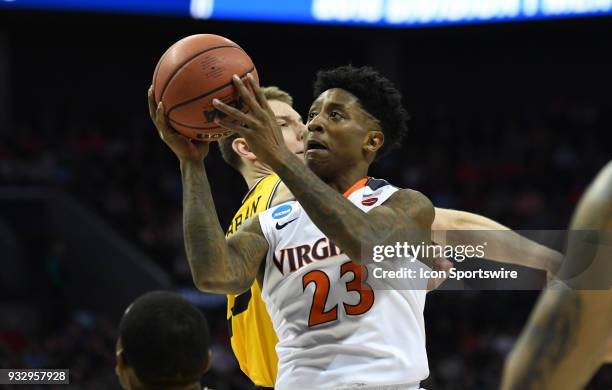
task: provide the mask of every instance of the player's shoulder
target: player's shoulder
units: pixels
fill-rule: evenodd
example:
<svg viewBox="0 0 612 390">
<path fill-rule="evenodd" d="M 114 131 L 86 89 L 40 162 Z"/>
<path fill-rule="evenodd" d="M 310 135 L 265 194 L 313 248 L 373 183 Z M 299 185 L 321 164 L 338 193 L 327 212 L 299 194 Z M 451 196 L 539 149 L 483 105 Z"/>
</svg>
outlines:
<svg viewBox="0 0 612 390">
<path fill-rule="evenodd" d="M 406 188 L 395 191 L 382 205 L 397 211 L 402 211 L 414 218 L 421 221 L 425 224 L 431 225 L 435 216 L 435 210 L 431 201 L 422 193 L 416 190 Z"/>
<path fill-rule="evenodd" d="M 300 204 L 294 199 L 292 199 L 278 204 L 266 210 L 259 214 L 260 220 L 281 220 L 296 214 L 301 208 Z"/>
<path fill-rule="evenodd" d="M 264 176 L 258 179 L 249 189 L 243 198 L 243 204 L 247 199 L 263 194 L 267 194 L 271 195 L 273 193 L 280 183 L 280 178 L 275 174 L 269 174 L 271 175 Z"/>
<path fill-rule="evenodd" d="M 386 180 L 380 178 L 368 177 L 367 181 L 365 182 L 365 186 L 367 190 L 374 191 L 390 186 L 392 188 L 398 189 L 399 188 L 391 184 Z"/>
</svg>

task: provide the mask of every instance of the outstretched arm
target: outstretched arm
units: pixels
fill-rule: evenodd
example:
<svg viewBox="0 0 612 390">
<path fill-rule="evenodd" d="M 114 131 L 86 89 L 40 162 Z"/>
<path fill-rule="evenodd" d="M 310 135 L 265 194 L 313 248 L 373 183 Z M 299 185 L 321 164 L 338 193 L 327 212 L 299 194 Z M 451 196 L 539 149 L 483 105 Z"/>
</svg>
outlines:
<svg viewBox="0 0 612 390">
<path fill-rule="evenodd" d="M 423 241 L 429 242 L 431 238 L 431 224 L 434 214 L 433 207 L 427 198 L 416 191 L 402 190 L 391 196 L 382 206 L 375 208 L 366 214 L 340 194 L 325 183 L 304 165 L 285 145 L 280 128 L 277 124 L 273 113 L 259 86 L 252 76 L 248 75 L 247 80 L 252 94 L 238 77 L 234 75 L 234 83 L 250 112 L 246 114 L 217 100 L 212 101 L 216 108 L 227 115 L 228 119 L 218 123 L 227 129 L 238 132 L 246 139 L 250 147 L 260 160 L 270 166 L 281 178 L 318 228 L 331 239 L 354 261 L 359 263 L 369 257 L 362 250 L 374 244 L 381 244 L 392 241 L 396 237 L 401 237 L 401 241 L 419 244 Z M 236 122 L 244 124 L 240 126 Z"/>
<path fill-rule="evenodd" d="M 479 245 L 487 241 L 486 258 L 495 261 L 523 266 L 546 271 L 552 274 L 557 272 L 561 264 L 562 254 L 527 238 L 511 230 L 507 227 L 481 215 L 463 211 L 448 209 L 436 208 L 434 221 L 432 227 L 432 236 L 434 241 L 441 245 Z"/>
<path fill-rule="evenodd" d="M 184 240 L 187 257 L 195 285 L 202 291 L 221 293 L 238 294 L 248 289 L 254 280 L 268 248 L 268 244 L 262 232 L 257 218 L 253 218 L 243 225 L 241 229 L 227 241 L 218 220 L 203 161 L 209 151 L 209 143 L 192 141 L 178 133 L 168 124 L 162 104 L 156 106 L 150 88 L 148 96 L 149 112 L 161 138 L 179 158 L 183 189 L 183 218 Z"/>
<path fill-rule="evenodd" d="M 572 221 L 566 256 L 560 269 L 558 287 L 544 291 L 505 366 L 502 389 L 574 389 L 583 388 L 603 362 L 607 339 L 612 328 L 612 264 L 610 260 L 612 256 L 612 171 L 612 161 L 602 171 L 590 186 L 578 205 Z"/>
</svg>

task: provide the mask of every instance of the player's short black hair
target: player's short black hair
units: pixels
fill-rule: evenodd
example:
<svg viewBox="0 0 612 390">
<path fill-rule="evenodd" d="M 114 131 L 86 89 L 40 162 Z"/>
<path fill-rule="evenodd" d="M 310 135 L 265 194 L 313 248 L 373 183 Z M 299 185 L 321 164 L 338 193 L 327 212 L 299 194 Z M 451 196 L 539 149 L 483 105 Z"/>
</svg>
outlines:
<svg viewBox="0 0 612 390">
<path fill-rule="evenodd" d="M 159 389 L 190 384 L 200 379 L 209 360 L 210 338 L 208 324 L 202 312 L 176 293 L 157 291 L 148 293 L 138 298 L 126 311 L 119 325 L 119 334 L 123 350 L 123 357 L 126 365 L 132 368 L 140 381 L 149 389 Z"/>
<path fill-rule="evenodd" d="M 402 142 L 408 131 L 408 124 L 409 116 L 402 104 L 401 94 L 391 81 L 371 67 L 355 67 L 350 64 L 332 69 L 319 71 L 314 82 L 314 95 L 315 99 L 321 94 L 329 89 L 338 88 L 345 90 L 358 98 L 361 105 L 366 111 L 378 120 L 385 136 L 385 142 L 377 154 L 378 159 L 390 151 L 401 146 Z"/>
</svg>

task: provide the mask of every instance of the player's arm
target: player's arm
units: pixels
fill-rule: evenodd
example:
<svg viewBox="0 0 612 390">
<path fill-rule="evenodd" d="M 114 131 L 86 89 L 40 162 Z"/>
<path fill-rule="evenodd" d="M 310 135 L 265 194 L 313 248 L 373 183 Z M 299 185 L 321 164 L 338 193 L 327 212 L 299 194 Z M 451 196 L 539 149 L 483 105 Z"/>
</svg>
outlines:
<svg viewBox="0 0 612 390">
<path fill-rule="evenodd" d="M 612 230 L 612 163 L 609 163 L 591 185 L 579 203 L 572 221 L 566 256 L 559 272 L 561 287 L 545 290 L 534 310 L 526 327 L 505 364 L 502 389 L 576 389 L 584 387 L 603 361 L 608 337 L 612 328 L 612 262 L 612 241 L 610 237 Z"/>
<path fill-rule="evenodd" d="M 376 244 L 392 243 L 394 238 L 413 244 L 431 241 L 431 225 L 434 215 L 433 207 L 425 196 L 413 190 L 400 190 L 393 194 L 385 203 L 366 214 L 316 176 L 312 171 L 305 169 L 303 164 L 286 146 L 274 115 L 256 81 L 250 74 L 247 78 L 252 93 L 236 75 L 233 80 L 250 112 L 246 114 L 217 100 L 212 101 L 216 108 L 226 114 L 229 118 L 218 123 L 226 128 L 240 133 L 260 160 L 270 166 L 281 178 L 318 228 L 338 245 L 353 261 L 360 262 L 368 256 L 363 249 Z M 236 121 L 245 125 L 240 126 Z"/>
<path fill-rule="evenodd" d="M 490 260 L 524 266 L 549 272 L 555 275 L 561 264 L 562 254 L 527 238 L 511 230 L 507 227 L 481 215 L 468 212 L 449 209 L 436 208 L 434 221 L 432 225 L 432 236 L 434 241 L 441 245 L 481 245 L 487 241 L 486 258 Z"/>
<path fill-rule="evenodd" d="M 193 142 L 175 131 L 169 126 L 161 103 L 156 107 L 150 89 L 148 99 L 149 113 L 162 139 L 179 158 L 183 188 L 183 219 L 184 239 L 187 257 L 195 285 L 201 290 L 218 293 L 238 294 L 248 289 L 255 278 L 268 248 L 267 241 L 263 235 L 257 218 L 253 218 L 227 241 L 218 220 L 203 161 L 209 151 L 209 144 L 205 142 Z"/>
<path fill-rule="evenodd" d="M 569 289 L 561 290 L 550 289 L 544 292 L 537 304 L 527 325 L 509 357 L 504 368 L 502 389 L 508 390 L 551 389 L 575 389 L 584 388 L 596 370 L 600 367 L 606 344 L 606 338 L 612 326 L 612 301 L 608 291 L 581 291 Z"/>
<path fill-rule="evenodd" d="M 349 258 L 358 263 L 369 258 L 370 253 L 364 251 L 376 245 L 393 245 L 397 242 L 408 242 L 416 245 L 431 242 L 431 226 L 434 216 L 434 209 L 429 199 L 419 192 L 407 189 L 397 191 L 379 207 L 375 207 L 366 214 L 341 194 L 333 189 L 325 183 L 309 169 L 305 169 L 302 162 L 287 150 L 284 156 L 279 152 L 281 164 L 271 165 L 306 212 L 318 228 L 347 254 Z M 420 259 L 433 269 L 432 259 Z"/>
<path fill-rule="evenodd" d="M 268 249 L 268 243 L 263 234 L 257 216 L 246 221 L 236 233 L 226 239 L 218 220 L 205 170 L 203 164 L 181 161 L 181 171 L 183 187 L 183 220 L 184 238 L 187 257 L 195 285 L 202 291 L 217 293 L 238 294 L 249 289 L 256 277 L 262 261 L 265 257 Z"/>
</svg>

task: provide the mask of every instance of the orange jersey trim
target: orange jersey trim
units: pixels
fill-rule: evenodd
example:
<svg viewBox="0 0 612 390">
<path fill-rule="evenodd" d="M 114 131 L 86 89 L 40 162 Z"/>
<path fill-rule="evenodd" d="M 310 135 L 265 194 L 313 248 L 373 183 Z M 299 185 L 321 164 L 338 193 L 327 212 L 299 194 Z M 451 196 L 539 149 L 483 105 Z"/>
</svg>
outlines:
<svg viewBox="0 0 612 390">
<path fill-rule="evenodd" d="M 366 184 L 369 179 L 369 177 L 364 177 L 352 185 L 348 190 L 344 192 L 343 197 L 348 197 L 353 193 L 366 185 Z"/>
</svg>

